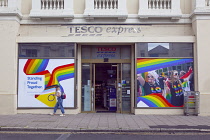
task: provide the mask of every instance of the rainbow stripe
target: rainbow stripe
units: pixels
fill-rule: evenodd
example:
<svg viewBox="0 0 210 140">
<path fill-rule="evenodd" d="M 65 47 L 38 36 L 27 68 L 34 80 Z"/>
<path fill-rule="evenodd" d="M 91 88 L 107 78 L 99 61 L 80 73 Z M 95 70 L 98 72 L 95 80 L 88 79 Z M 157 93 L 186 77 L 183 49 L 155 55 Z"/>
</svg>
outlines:
<svg viewBox="0 0 210 140">
<path fill-rule="evenodd" d="M 137 59 L 137 74 L 146 72 L 162 68 L 166 68 L 167 67 L 178 65 L 186 63 L 193 62 L 193 59 L 192 58 L 176 59 L 155 59 L 157 58 L 152 59 L 141 58 Z"/>
<path fill-rule="evenodd" d="M 48 84 L 48 86 L 57 85 L 58 85 L 60 81 L 67 79 L 73 78 L 74 76 L 74 63 L 70 64 L 57 67 L 53 70 L 51 78 Z"/>
<path fill-rule="evenodd" d="M 153 93 L 153 94 L 148 95 L 139 97 L 137 99 L 137 103 L 139 103 L 141 101 L 145 103 L 148 107 L 176 107 L 178 106 L 174 106 L 171 104 L 161 95 Z"/>
<path fill-rule="evenodd" d="M 50 89 L 46 89 L 41 93 L 43 94 L 47 94 L 52 93 L 50 94 L 55 93 L 56 89 L 57 88 L 48 88 Z"/>
<path fill-rule="evenodd" d="M 28 59 L 25 65 L 23 70 L 25 74 L 32 74 L 44 71 L 46 68 L 48 64 L 49 60 L 50 59 Z"/>
</svg>

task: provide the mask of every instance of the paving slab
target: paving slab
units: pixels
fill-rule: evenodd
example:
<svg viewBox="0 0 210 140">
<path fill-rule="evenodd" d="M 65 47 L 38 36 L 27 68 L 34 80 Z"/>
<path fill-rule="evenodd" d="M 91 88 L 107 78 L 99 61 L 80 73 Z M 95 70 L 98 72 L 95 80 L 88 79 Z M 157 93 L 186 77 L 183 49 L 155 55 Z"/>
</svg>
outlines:
<svg viewBox="0 0 210 140">
<path fill-rule="evenodd" d="M 57 115 L 52 116 L 47 114 L 27 114 L 5 115 L 0 115 L 0 131 L 55 131 L 76 132 L 135 132 L 166 132 L 170 131 L 177 132 L 210 132 L 210 116 L 193 116 L 171 115 L 137 115 L 129 114 L 107 113 L 83 113 L 79 114 L 73 115 L 67 114 L 64 118 Z"/>
</svg>

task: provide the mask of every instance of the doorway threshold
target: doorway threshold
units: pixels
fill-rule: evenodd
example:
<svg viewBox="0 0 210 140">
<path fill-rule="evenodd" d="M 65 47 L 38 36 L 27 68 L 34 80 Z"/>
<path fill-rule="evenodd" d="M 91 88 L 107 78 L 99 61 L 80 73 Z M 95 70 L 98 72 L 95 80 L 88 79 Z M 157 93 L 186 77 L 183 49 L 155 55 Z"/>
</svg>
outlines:
<svg viewBox="0 0 210 140">
<path fill-rule="evenodd" d="M 116 111 L 96 111 L 96 113 L 116 113 Z"/>
</svg>

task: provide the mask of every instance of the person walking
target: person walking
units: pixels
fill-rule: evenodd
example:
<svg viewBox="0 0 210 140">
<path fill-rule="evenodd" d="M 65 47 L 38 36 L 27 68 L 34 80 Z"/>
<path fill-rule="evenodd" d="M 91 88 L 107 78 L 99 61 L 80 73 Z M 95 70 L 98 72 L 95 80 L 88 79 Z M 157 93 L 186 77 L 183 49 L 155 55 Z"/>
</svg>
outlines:
<svg viewBox="0 0 210 140">
<path fill-rule="evenodd" d="M 60 86 L 57 85 L 56 87 L 56 91 L 54 96 L 57 96 L 57 102 L 54 108 L 54 112 L 52 113 L 51 114 L 51 115 L 55 115 L 56 112 L 57 110 L 59 106 L 62 113 L 60 116 L 66 116 L 64 114 L 65 112 L 63 106 L 63 99 L 61 97 L 61 93 Z"/>
</svg>

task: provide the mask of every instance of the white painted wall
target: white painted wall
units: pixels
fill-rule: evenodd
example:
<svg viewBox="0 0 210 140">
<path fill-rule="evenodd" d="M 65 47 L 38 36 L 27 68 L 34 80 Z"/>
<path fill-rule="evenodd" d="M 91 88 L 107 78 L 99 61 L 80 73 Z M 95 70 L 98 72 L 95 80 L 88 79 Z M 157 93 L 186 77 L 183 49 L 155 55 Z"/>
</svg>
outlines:
<svg viewBox="0 0 210 140">
<path fill-rule="evenodd" d="M 16 39 L 18 32 L 19 27 L 19 23 L 15 21 L 0 21 L 0 40 L 1 44 L 0 47 L 1 51 L 0 54 L 1 57 L 0 61 L 1 67 L 0 71 L 1 75 L 0 86 L 0 101 L 1 105 L 0 110 L 0 114 L 14 114 L 18 111 L 16 110 L 17 106 L 17 50 L 18 52 L 17 47 Z"/>
<path fill-rule="evenodd" d="M 210 88 L 209 84 L 210 80 L 210 76 L 208 73 L 210 70 L 210 66 L 208 62 L 210 60 L 210 56 L 209 54 L 210 50 L 209 46 L 210 42 L 209 38 L 208 40 L 210 29 L 210 20 L 198 20 L 193 23 L 193 24 L 197 26 L 195 34 L 196 32 L 197 43 L 196 41 L 197 49 L 197 54 L 196 52 L 197 57 L 198 81 L 198 92 L 199 90 L 201 94 L 200 103 L 200 111 L 201 115 L 210 115 L 210 109 L 209 105 L 210 97 Z"/>
</svg>

